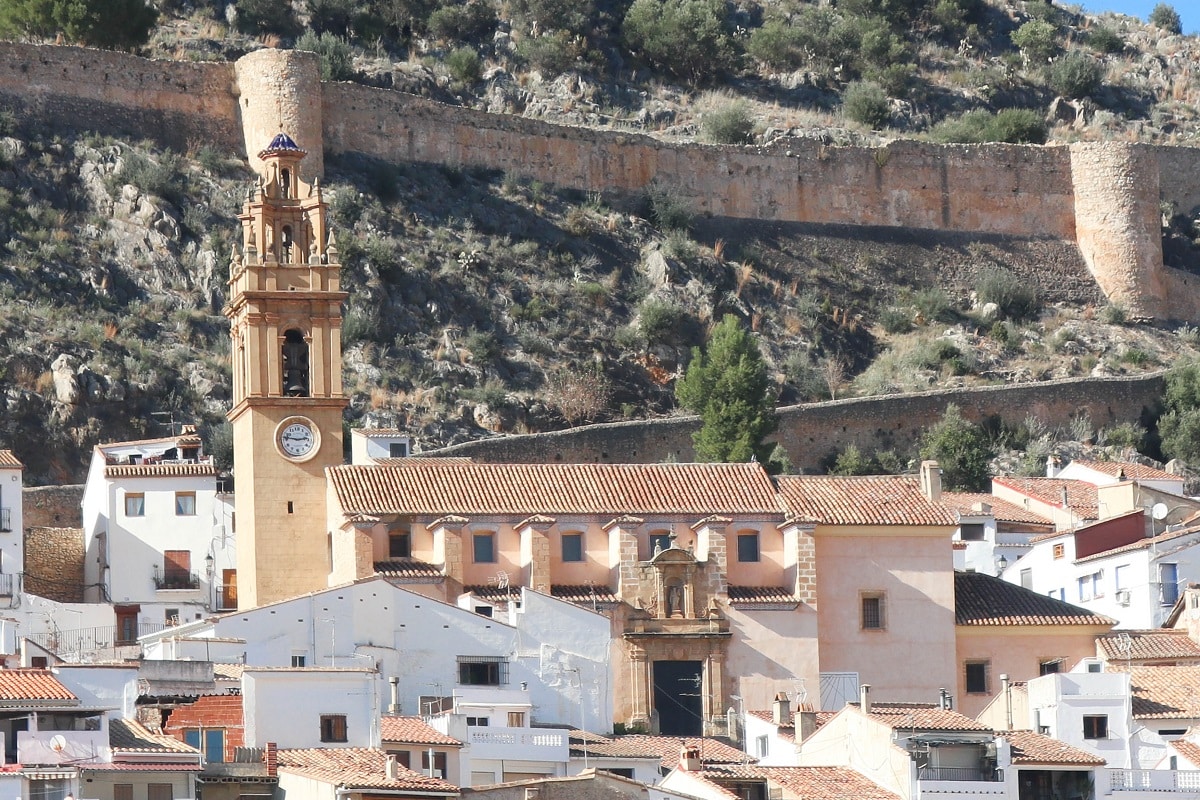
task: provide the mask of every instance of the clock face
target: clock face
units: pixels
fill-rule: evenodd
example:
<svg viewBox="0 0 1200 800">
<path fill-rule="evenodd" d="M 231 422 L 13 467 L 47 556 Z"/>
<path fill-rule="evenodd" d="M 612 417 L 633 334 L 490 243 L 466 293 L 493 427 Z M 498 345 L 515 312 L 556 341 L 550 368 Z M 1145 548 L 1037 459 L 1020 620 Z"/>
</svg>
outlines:
<svg viewBox="0 0 1200 800">
<path fill-rule="evenodd" d="M 278 444 L 281 451 L 285 456 L 296 459 L 302 458 L 314 453 L 317 443 L 317 438 L 313 426 L 307 421 L 294 420 L 285 423 L 278 431 Z"/>
</svg>

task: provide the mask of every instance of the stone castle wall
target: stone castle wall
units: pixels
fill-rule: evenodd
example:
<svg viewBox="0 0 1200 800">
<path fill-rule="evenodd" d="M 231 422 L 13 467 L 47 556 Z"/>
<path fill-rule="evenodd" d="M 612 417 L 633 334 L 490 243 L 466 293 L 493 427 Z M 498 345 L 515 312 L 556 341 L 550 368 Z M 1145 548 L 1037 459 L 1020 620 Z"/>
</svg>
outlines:
<svg viewBox="0 0 1200 800">
<path fill-rule="evenodd" d="M 1032 414 L 1052 426 L 1067 426 L 1077 415 L 1086 412 L 1095 428 L 1139 420 L 1143 410 L 1154 406 L 1165 390 L 1162 373 L 1125 378 L 1071 379 L 1041 383 L 983 387 L 853 399 L 786 407 L 779 410 L 779 428 L 774 438 L 784 446 L 795 468 L 811 471 L 821 469 L 823 461 L 853 442 L 866 453 L 893 447 L 902 449 L 916 441 L 924 429 L 939 419 L 950 402 L 958 405 L 966 418 L 977 422 L 994 417 L 1016 427 Z M 586 426 L 563 431 L 480 440 L 435 450 L 436 455 L 468 456 L 484 462 L 564 463 L 693 461 L 691 435 L 700 424 L 695 416 Z"/>
<path fill-rule="evenodd" d="M 321 176 L 324 154 L 358 153 L 387 161 L 415 161 L 503 170 L 561 186 L 591 191 L 638 192 L 655 182 L 669 184 L 703 214 L 743 218 L 1044 237 L 1077 243 L 1098 285 L 1135 315 L 1200 321 L 1200 297 L 1194 276 L 1162 267 L 1159 200 L 1185 211 L 1200 205 L 1200 150 L 1111 143 L 1054 146 L 942 145 L 900 140 L 879 148 L 826 146 L 812 140 L 789 140 L 758 148 L 665 143 L 641 134 L 585 129 L 449 106 L 402 93 L 345 83 L 321 83 L 316 57 L 292 51 L 259 50 L 233 64 L 154 61 L 123 54 L 77 48 L 4 44 L 0 45 L 0 104 L 15 109 L 29 128 L 71 128 L 152 138 L 179 150 L 206 144 L 255 154 L 283 127 L 310 153 L 305 175 Z"/>
<path fill-rule="evenodd" d="M 22 494 L 24 524 L 27 528 L 74 528 L 82 525 L 81 506 L 84 488 L 83 484 L 57 486 L 25 487 Z"/>
</svg>

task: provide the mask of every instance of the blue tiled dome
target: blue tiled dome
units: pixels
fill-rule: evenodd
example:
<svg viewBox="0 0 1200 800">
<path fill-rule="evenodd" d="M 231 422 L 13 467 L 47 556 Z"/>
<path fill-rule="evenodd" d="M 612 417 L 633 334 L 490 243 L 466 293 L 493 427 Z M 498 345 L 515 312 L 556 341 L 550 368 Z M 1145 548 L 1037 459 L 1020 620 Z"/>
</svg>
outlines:
<svg viewBox="0 0 1200 800">
<path fill-rule="evenodd" d="M 275 153 L 292 152 L 303 154 L 307 152 L 298 146 L 294 140 L 285 133 L 280 132 L 273 138 L 269 144 L 259 155 L 261 157 Z"/>
</svg>

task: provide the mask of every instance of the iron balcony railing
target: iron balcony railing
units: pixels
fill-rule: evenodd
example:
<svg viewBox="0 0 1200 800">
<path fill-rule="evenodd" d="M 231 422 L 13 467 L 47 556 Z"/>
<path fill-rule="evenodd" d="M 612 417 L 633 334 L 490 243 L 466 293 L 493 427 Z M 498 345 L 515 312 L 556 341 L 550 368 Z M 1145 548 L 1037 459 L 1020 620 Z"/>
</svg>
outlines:
<svg viewBox="0 0 1200 800">
<path fill-rule="evenodd" d="M 198 589 L 200 585 L 198 574 L 193 572 L 167 571 L 155 564 L 153 570 L 153 578 L 156 590 L 191 590 Z"/>
<path fill-rule="evenodd" d="M 107 651 L 119 646 L 134 645 L 139 636 L 158 632 L 167 627 L 164 623 L 139 622 L 135 624 L 129 623 L 119 626 L 100 626 L 69 630 L 57 630 L 49 632 L 29 634 L 26 638 L 36 644 L 69 659 L 76 656 L 88 656 Z"/>
<path fill-rule="evenodd" d="M 995 782 L 1001 780 L 1001 775 L 999 771 L 990 767 L 986 768 L 974 767 L 961 768 L 941 767 L 920 767 L 918 771 L 918 779 L 932 781 L 958 781 Z"/>
</svg>

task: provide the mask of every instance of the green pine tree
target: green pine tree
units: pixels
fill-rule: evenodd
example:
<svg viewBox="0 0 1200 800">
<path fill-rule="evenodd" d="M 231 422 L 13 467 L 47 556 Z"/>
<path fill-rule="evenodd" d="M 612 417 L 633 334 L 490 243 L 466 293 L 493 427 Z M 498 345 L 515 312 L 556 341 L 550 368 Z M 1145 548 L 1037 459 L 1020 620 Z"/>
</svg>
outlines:
<svg viewBox="0 0 1200 800">
<path fill-rule="evenodd" d="M 693 436 L 695 455 L 699 462 L 746 462 L 752 459 L 767 463 L 771 448 L 762 441 L 776 428 L 774 398 L 764 362 L 757 344 L 735 316 L 727 315 L 714 329 L 705 350 L 694 348 L 692 360 L 683 378 L 676 385 L 676 398 L 682 406 L 701 416 L 702 426 Z"/>
<path fill-rule="evenodd" d="M 157 11 L 143 0 L 3 0 L 0 4 L 0 38 L 47 39 L 62 35 L 68 42 L 109 49 L 129 50 L 146 43 L 157 20 Z"/>
</svg>

